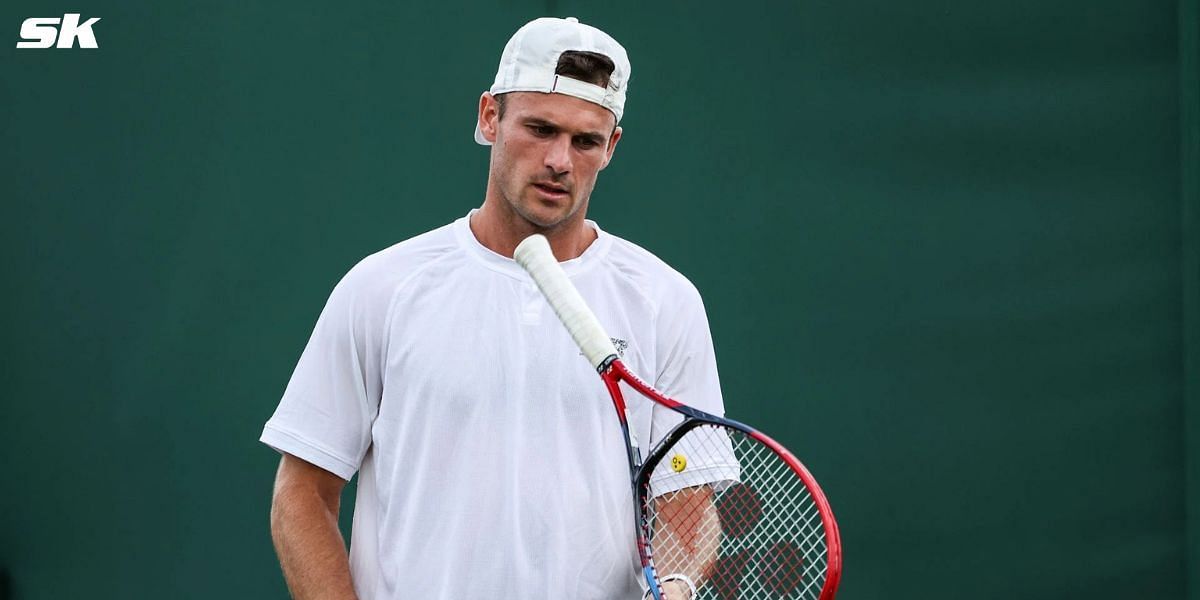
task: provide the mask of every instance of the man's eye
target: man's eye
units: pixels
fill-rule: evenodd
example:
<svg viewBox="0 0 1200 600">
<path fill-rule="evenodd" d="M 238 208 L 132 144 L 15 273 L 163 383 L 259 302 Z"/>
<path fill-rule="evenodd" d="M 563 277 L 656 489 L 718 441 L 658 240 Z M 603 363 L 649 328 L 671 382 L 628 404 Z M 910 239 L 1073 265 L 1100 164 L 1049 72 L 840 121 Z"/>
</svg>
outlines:
<svg viewBox="0 0 1200 600">
<path fill-rule="evenodd" d="M 535 135 L 542 137 L 551 136 L 554 132 L 554 128 L 550 126 L 544 125 L 534 125 L 529 127 Z"/>
<path fill-rule="evenodd" d="M 582 149 L 591 149 L 596 147 L 600 144 L 594 140 L 585 138 L 576 141 L 576 145 Z"/>
</svg>

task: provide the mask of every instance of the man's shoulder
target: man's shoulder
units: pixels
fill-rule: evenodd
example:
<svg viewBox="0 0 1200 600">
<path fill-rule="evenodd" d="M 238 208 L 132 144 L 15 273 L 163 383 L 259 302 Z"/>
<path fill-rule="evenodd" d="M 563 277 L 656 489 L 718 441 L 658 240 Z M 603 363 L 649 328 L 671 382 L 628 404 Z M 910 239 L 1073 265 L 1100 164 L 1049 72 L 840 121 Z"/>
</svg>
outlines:
<svg viewBox="0 0 1200 600">
<path fill-rule="evenodd" d="M 612 238 L 612 244 L 606 258 L 616 272 L 652 299 L 656 304 L 684 299 L 699 299 L 699 293 L 694 285 L 688 278 L 675 268 L 644 247 L 618 236 L 609 234 Z"/>
<path fill-rule="evenodd" d="M 444 258 L 452 256 L 460 247 L 456 241 L 452 223 L 399 242 L 365 257 L 352 267 L 345 275 L 340 285 L 350 286 L 367 293 L 390 290 L 419 271 L 436 265 Z"/>
<path fill-rule="evenodd" d="M 401 241 L 367 256 L 360 264 L 377 267 L 404 266 L 410 264 L 422 264 L 454 251 L 459 247 L 454 232 L 454 223 L 450 223 L 440 227 Z"/>
</svg>

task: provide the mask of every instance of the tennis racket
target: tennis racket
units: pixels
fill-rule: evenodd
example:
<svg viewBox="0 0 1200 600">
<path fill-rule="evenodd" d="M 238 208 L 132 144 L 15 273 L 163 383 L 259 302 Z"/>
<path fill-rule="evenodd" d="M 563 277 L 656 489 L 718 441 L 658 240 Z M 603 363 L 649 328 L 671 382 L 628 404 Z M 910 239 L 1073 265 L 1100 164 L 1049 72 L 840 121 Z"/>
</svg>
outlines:
<svg viewBox="0 0 1200 600">
<path fill-rule="evenodd" d="M 635 509 L 638 551 L 648 589 L 644 597 L 659 600 L 686 598 L 701 600 L 833 599 L 841 576 L 841 547 L 837 524 L 826 498 L 814 478 L 790 452 L 769 437 L 746 425 L 700 411 L 663 395 L 624 367 L 610 338 L 554 258 L 547 240 L 537 233 L 520 242 L 513 257 L 530 274 L 589 362 L 596 368 L 612 399 L 625 440 Z M 656 403 L 679 413 L 684 418 L 643 458 L 631 433 L 620 381 Z"/>
</svg>

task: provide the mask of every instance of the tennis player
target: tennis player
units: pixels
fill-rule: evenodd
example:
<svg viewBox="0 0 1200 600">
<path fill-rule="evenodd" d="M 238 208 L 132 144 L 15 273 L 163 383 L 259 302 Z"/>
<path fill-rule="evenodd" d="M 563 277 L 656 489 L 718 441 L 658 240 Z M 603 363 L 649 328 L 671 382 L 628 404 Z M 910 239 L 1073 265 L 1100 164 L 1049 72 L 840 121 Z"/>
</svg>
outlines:
<svg viewBox="0 0 1200 600">
<path fill-rule="evenodd" d="M 493 86 L 480 96 L 475 141 L 490 148 L 489 178 L 482 206 L 454 222 L 371 255 L 352 268 L 333 290 L 275 412 L 260 439 L 283 454 L 276 478 L 271 516 L 272 537 L 290 590 L 299 599 L 634 599 L 643 597 L 624 442 L 605 390 L 527 274 L 511 259 L 516 244 L 532 233 L 545 234 L 557 259 L 608 330 L 625 363 L 666 394 L 709 413 L 724 414 L 710 332 L 700 296 L 689 281 L 647 251 L 604 231 L 585 216 L 598 174 L 610 164 L 619 141 L 631 68 L 624 48 L 604 32 L 573 19 L 539 18 L 520 28 L 505 46 Z M 655 443 L 680 417 L 631 394 L 630 427 L 644 449 Z M 357 472 L 359 476 L 349 553 L 337 529 L 340 491 Z M 691 576 L 660 571 L 666 598 L 683 600 L 695 593 Z"/>
</svg>

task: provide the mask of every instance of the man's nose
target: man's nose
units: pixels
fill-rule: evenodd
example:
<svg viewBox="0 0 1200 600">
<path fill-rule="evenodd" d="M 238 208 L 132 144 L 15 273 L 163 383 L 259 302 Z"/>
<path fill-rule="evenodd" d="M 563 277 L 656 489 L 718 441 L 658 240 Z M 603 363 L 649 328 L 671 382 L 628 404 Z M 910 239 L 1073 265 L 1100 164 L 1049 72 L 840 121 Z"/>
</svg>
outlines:
<svg viewBox="0 0 1200 600">
<path fill-rule="evenodd" d="M 552 170 L 556 175 L 560 175 L 568 173 L 572 168 L 570 152 L 571 148 L 571 141 L 570 136 L 560 135 L 555 138 L 550 144 L 545 159 L 545 166 Z"/>
</svg>

